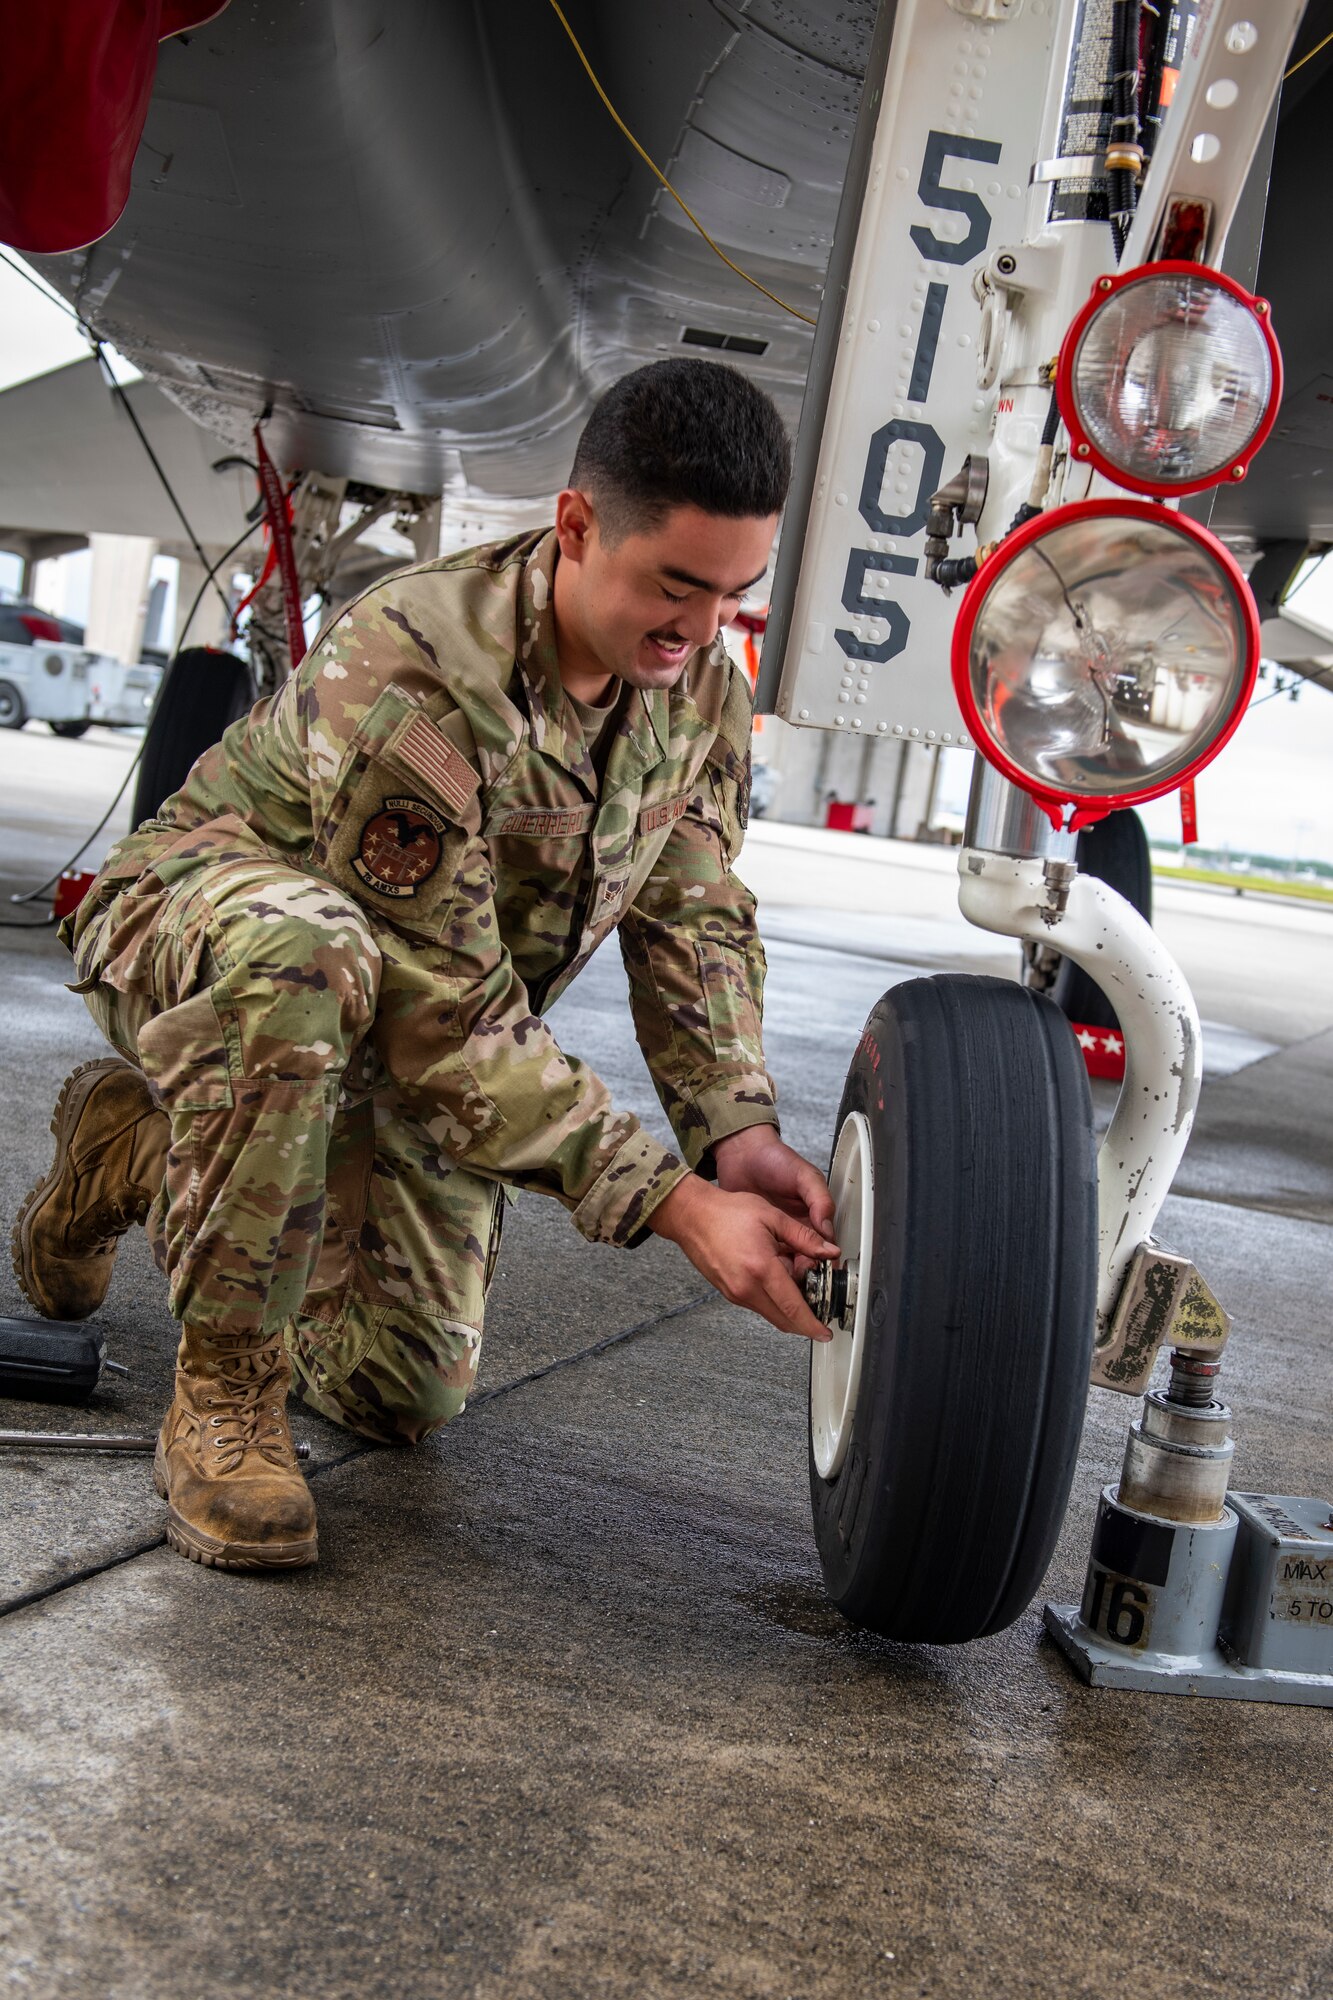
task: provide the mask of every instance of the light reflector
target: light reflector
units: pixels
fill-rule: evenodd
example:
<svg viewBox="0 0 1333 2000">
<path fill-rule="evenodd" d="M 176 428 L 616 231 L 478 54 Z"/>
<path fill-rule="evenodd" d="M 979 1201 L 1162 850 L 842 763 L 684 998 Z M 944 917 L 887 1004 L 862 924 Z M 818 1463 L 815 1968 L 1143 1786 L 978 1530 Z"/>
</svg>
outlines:
<svg viewBox="0 0 1333 2000">
<path fill-rule="evenodd" d="M 1243 475 L 1271 428 L 1281 396 L 1281 364 L 1267 306 L 1223 274 L 1190 262 L 1162 262 L 1099 280 L 1063 343 L 1057 374 L 1057 397 L 1075 455 L 1130 490 L 1160 495 L 1189 493 Z"/>
<path fill-rule="evenodd" d="M 960 607 L 953 640 L 953 682 L 970 734 L 1004 775 L 1037 797 L 1055 816 L 1068 801 L 1077 804 L 1076 824 L 1175 788 L 1209 762 L 1233 732 L 1249 699 L 1258 667 L 1258 622 L 1247 585 L 1235 562 L 1216 538 L 1185 517 L 1141 501 L 1091 500 L 1050 511 L 1009 536 L 977 573 Z"/>
</svg>

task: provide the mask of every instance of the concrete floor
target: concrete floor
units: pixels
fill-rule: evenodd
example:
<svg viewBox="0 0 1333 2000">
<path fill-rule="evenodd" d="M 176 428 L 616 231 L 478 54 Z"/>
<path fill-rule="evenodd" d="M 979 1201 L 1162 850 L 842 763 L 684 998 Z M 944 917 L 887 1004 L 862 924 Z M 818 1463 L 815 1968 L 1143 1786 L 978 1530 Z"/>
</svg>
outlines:
<svg viewBox="0 0 1333 2000">
<path fill-rule="evenodd" d="M 320 1567 L 288 1579 L 206 1573 L 167 1552 L 144 1464 L 13 1454 L 0 1467 L 0 1972 L 14 1994 L 149 2000 L 199 1996 L 801 1996 L 1146 1996 L 1324 2000 L 1333 1990 L 1330 1712 L 1093 1692 L 1077 1683 L 1041 1633 L 1038 1604 L 1008 1632 L 961 1650 L 903 1648 L 854 1631 L 823 1600 L 805 1493 L 804 1349 L 718 1302 L 669 1245 L 623 1255 L 584 1246 L 555 1205 L 527 1199 L 507 1228 L 476 1399 L 463 1421 L 415 1454 L 379 1452 L 304 1416 L 322 1525 Z M 1200 994 L 1210 1060 L 1199 1125 L 1160 1233 L 1198 1260 L 1236 1317 L 1227 1368 L 1240 1486 L 1330 1495 L 1333 1007 L 1333 919 L 1166 892 L 1160 923 Z M 791 1140 L 823 1159 L 845 1065 L 866 1010 L 885 985 L 923 970 L 1012 970 L 1008 950 L 961 927 L 949 903 L 948 857 L 758 828 L 746 860 L 770 912 L 769 1038 Z M 7 1055 L 0 1207 L 4 1222 L 47 1158 L 46 1120 L 62 1074 L 99 1047 L 53 938 L 0 932 L 0 1023 Z M 101 734 L 59 745 L 32 730 L 0 740 L 0 878 L 33 883 L 57 861 L 68 824 L 108 793 L 126 748 Z M 131 1378 L 105 1387 L 78 1427 L 151 1428 L 169 1391 L 172 1330 L 141 1236 L 123 1250 L 102 1325 Z M 558 1030 L 661 1130 L 626 1023 L 618 965 L 607 958 L 560 1004 Z M 1077 1595 L 1099 1486 L 1116 1475 L 1131 1404 L 1094 1393 L 1072 1504 L 1044 1595 Z M 70 1416 L 9 1403 L 0 1422 L 36 1428 Z M 24 1310 L 6 1273 L 0 1312 Z"/>
</svg>

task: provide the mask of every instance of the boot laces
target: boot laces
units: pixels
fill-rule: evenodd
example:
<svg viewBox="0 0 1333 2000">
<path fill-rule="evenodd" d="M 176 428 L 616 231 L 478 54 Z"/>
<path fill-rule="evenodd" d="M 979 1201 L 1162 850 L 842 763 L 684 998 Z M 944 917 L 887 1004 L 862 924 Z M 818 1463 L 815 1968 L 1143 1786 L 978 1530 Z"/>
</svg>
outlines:
<svg viewBox="0 0 1333 2000">
<path fill-rule="evenodd" d="M 96 1254 L 112 1247 L 127 1230 L 145 1220 L 151 1199 L 147 1190 L 126 1186 L 107 1196 L 69 1229 L 67 1239 L 69 1247 L 75 1254 L 86 1255 Z"/>
<path fill-rule="evenodd" d="M 209 1373 L 223 1394 L 204 1396 L 204 1406 L 212 1410 L 204 1434 L 212 1439 L 213 1470 L 226 1473 L 241 1468 L 247 1452 L 257 1452 L 269 1465 L 291 1471 L 292 1457 L 281 1406 L 275 1403 L 273 1390 L 281 1381 L 273 1349 L 248 1346 L 219 1350 L 209 1365 Z"/>
</svg>

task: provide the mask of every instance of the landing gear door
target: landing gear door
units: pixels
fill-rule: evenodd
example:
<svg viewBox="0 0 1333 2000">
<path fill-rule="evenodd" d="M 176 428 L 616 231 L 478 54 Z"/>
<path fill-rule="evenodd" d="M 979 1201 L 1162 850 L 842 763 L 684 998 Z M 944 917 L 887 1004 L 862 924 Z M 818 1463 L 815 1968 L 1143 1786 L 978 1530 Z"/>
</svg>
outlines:
<svg viewBox="0 0 1333 2000">
<path fill-rule="evenodd" d="M 1029 178 L 1052 74 L 1054 38 L 1068 11 L 1055 0 L 899 0 L 884 0 L 878 20 L 809 377 L 763 655 L 757 704 L 797 725 L 950 744 L 967 743 L 949 676 L 950 637 L 959 600 L 925 578 L 923 554 L 929 496 L 973 453 L 985 454 L 998 390 L 977 385 L 980 313 L 971 278 L 990 250 L 1023 240 Z"/>
</svg>

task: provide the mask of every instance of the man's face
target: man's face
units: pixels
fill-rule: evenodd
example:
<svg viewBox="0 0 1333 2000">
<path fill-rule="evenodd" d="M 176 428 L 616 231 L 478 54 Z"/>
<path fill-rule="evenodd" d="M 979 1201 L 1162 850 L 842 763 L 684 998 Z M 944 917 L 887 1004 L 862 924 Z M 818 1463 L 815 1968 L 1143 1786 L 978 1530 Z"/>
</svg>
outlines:
<svg viewBox="0 0 1333 2000">
<path fill-rule="evenodd" d="M 562 676 L 574 692 L 597 675 L 612 674 L 642 690 L 673 687 L 695 650 L 712 644 L 721 626 L 734 617 L 744 593 L 764 576 L 777 525 L 777 516 L 731 519 L 686 504 L 672 508 L 661 522 L 606 544 L 592 501 L 573 491 L 561 494 L 556 510 L 561 559 L 556 570 L 555 606 Z"/>
</svg>

